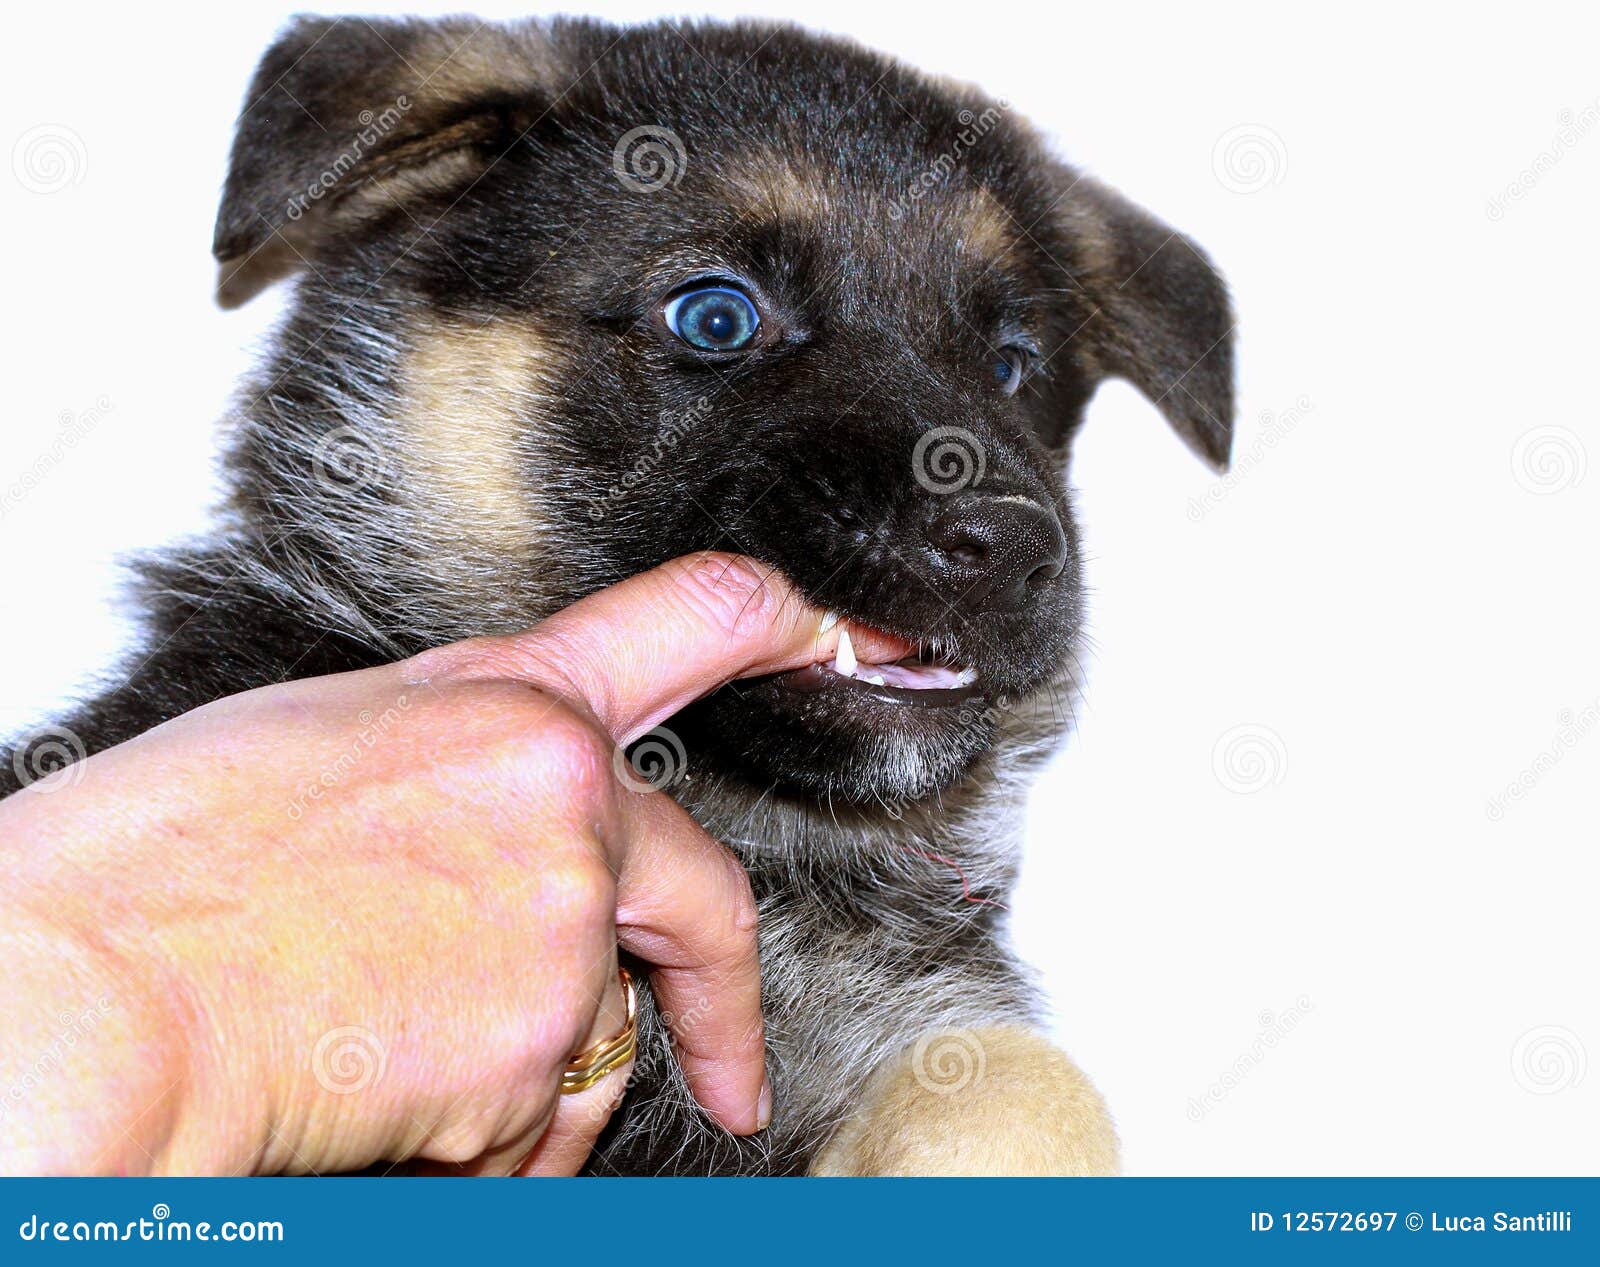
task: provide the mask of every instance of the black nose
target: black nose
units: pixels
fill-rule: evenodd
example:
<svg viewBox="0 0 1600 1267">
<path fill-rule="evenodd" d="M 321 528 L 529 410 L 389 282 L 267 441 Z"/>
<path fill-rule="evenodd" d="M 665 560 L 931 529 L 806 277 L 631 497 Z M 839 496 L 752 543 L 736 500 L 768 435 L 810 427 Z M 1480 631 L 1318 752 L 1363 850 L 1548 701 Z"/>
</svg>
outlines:
<svg viewBox="0 0 1600 1267">
<path fill-rule="evenodd" d="M 1019 613 L 1045 583 L 1060 575 L 1066 563 L 1066 541 L 1059 519 L 1051 508 L 1019 495 L 962 495 L 942 509 L 925 532 L 933 551 L 936 578 L 969 609 Z"/>
</svg>

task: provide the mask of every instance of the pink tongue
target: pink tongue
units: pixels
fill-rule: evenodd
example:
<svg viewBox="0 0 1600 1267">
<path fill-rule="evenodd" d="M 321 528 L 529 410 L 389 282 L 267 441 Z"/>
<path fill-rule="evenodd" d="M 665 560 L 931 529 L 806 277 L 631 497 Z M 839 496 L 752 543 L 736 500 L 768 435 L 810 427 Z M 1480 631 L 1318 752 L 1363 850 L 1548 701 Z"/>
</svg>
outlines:
<svg viewBox="0 0 1600 1267">
<path fill-rule="evenodd" d="M 889 663 L 885 664 L 859 664 L 856 671 L 856 678 L 865 680 L 881 676 L 885 684 L 911 689 L 953 689 L 962 685 L 960 671 L 949 667 L 938 665 Z"/>
</svg>

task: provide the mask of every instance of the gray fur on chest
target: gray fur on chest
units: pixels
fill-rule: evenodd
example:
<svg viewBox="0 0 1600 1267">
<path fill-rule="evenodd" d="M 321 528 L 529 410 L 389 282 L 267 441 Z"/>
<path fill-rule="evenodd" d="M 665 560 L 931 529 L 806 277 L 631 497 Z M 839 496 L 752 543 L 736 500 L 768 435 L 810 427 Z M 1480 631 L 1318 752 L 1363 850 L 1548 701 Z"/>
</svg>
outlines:
<svg viewBox="0 0 1600 1267">
<path fill-rule="evenodd" d="M 725 786 L 678 789 L 680 798 L 702 823 L 744 857 L 760 904 L 760 941 L 769 1074 L 774 1084 L 774 1118 L 770 1129 L 748 1139 L 730 1136 L 700 1111 L 672 1054 L 670 1028 L 648 997 L 641 1001 L 640 1052 L 628 1096 L 592 1155 L 589 1170 L 598 1174 L 800 1174 L 858 1103 L 863 1084 L 883 1062 L 929 1033 L 1035 1021 L 1039 1003 L 1025 971 L 1006 945 L 1004 900 L 1014 879 L 1018 833 L 1019 789 L 991 768 L 978 771 L 970 792 L 943 806 L 844 811 L 745 796 Z M 991 756 L 986 765 L 1028 764 L 1014 745 Z"/>
</svg>

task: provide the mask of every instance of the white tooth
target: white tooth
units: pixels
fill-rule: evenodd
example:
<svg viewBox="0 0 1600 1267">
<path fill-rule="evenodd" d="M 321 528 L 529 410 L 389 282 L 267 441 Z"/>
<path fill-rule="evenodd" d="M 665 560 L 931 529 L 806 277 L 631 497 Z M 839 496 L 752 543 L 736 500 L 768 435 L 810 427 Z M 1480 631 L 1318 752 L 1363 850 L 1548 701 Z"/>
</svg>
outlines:
<svg viewBox="0 0 1600 1267">
<path fill-rule="evenodd" d="M 976 681 L 978 676 L 974 668 L 968 666 L 961 669 L 956 677 L 955 682 L 958 687 L 970 685 Z"/>
<path fill-rule="evenodd" d="M 867 674 L 858 679 L 874 685 L 883 686 L 886 684 L 885 679 L 882 674 Z"/>
<path fill-rule="evenodd" d="M 845 676 L 850 677 L 855 676 L 857 661 L 847 628 L 841 629 L 839 641 L 836 653 L 836 667 L 838 672 Z"/>
<path fill-rule="evenodd" d="M 839 613 L 830 609 L 825 612 L 820 623 L 819 634 L 826 634 L 838 624 L 841 618 Z"/>
</svg>

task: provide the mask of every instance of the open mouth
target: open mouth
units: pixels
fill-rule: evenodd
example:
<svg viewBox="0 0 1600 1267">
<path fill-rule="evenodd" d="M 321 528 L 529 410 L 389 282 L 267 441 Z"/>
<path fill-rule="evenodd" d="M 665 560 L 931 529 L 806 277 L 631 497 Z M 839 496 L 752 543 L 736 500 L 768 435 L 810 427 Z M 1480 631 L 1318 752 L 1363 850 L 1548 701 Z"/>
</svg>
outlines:
<svg viewBox="0 0 1600 1267">
<path fill-rule="evenodd" d="M 859 660 L 847 630 L 842 630 L 834 659 L 804 667 L 776 676 L 775 683 L 789 690 L 806 694 L 836 692 L 889 704 L 925 707 L 945 707 L 963 703 L 978 694 L 978 672 L 926 646 L 893 662 L 873 663 Z"/>
</svg>

